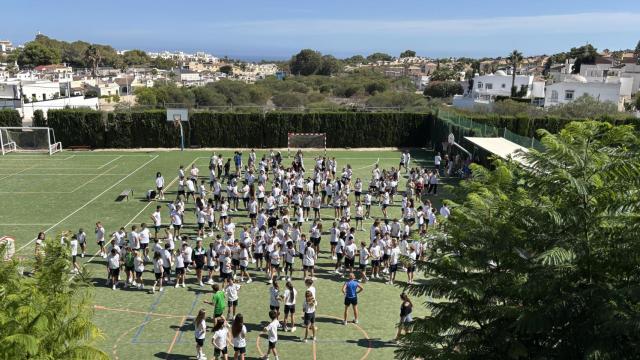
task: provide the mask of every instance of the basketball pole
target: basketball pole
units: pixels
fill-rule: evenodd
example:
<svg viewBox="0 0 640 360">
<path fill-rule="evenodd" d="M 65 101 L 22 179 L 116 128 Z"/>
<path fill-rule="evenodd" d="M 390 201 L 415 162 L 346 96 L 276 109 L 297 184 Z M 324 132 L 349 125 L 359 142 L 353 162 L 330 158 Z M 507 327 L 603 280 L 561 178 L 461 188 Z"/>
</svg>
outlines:
<svg viewBox="0 0 640 360">
<path fill-rule="evenodd" d="M 175 114 L 174 117 L 174 121 L 179 125 L 180 133 L 180 147 L 181 151 L 184 151 L 184 135 L 182 123 L 180 114 Z"/>
</svg>

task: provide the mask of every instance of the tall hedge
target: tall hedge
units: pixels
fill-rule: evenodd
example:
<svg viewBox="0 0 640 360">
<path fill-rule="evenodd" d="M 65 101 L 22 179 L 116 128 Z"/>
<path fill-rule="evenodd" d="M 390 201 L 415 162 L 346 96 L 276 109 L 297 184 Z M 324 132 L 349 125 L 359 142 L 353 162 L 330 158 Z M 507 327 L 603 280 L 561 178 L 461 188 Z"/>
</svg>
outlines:
<svg viewBox="0 0 640 360">
<path fill-rule="evenodd" d="M 13 109 L 0 109 L 0 127 L 22 127 L 22 119 L 18 111 Z"/>
<path fill-rule="evenodd" d="M 262 148 L 287 146 L 287 132 L 327 132 L 327 147 L 359 147 L 422 146 L 426 144 L 432 122 L 432 114 L 402 113 L 367 113 L 347 112 L 325 113 L 294 113 L 290 112 L 256 113 L 235 113 L 195 112 L 190 115 L 190 121 L 183 123 L 186 147 L 192 145 L 203 147 L 249 147 Z M 47 124 L 56 131 L 56 135 L 65 146 L 88 145 L 94 148 L 179 147 L 179 132 L 172 123 L 166 121 L 166 113 L 162 110 L 155 110 L 138 112 L 106 113 L 88 110 L 66 109 L 49 111 Z"/>
</svg>

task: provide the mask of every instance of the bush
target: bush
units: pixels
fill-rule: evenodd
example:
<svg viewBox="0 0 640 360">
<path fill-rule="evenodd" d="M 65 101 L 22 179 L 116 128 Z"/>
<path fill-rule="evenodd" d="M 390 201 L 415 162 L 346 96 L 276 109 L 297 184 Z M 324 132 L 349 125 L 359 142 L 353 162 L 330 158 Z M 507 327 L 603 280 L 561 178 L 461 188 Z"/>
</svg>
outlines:
<svg viewBox="0 0 640 360">
<path fill-rule="evenodd" d="M 32 123 L 34 127 L 47 127 L 46 118 L 45 120 L 44 114 L 42 110 L 39 109 L 34 111 L 33 116 Z"/>
<path fill-rule="evenodd" d="M 430 96 L 436 98 L 445 98 L 463 94 L 464 92 L 462 85 L 458 82 L 448 81 L 431 81 L 426 87 L 424 91 L 424 96 Z"/>
<path fill-rule="evenodd" d="M 22 126 L 22 119 L 18 111 L 13 109 L 0 109 L 0 126 L 5 127 L 18 127 Z"/>
</svg>

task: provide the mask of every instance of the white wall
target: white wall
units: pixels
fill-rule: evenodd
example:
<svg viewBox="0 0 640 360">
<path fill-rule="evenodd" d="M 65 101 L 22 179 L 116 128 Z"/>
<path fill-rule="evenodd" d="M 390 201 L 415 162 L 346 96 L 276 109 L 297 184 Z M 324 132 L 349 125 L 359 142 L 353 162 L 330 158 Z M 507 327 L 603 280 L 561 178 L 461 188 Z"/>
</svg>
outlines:
<svg viewBox="0 0 640 360">
<path fill-rule="evenodd" d="M 17 109 L 23 117 L 23 121 L 27 122 L 31 122 L 33 114 L 36 110 L 42 110 L 46 118 L 49 109 L 61 109 L 68 106 L 73 108 L 80 107 L 87 107 L 95 110 L 99 110 L 99 105 L 98 98 L 90 98 L 86 99 L 81 96 L 77 97 L 63 98 L 53 100 L 30 103 L 23 104 L 23 107 Z"/>
<path fill-rule="evenodd" d="M 556 105 L 569 103 L 578 98 L 586 94 L 602 102 L 609 101 L 617 105 L 620 111 L 624 111 L 624 106 L 623 99 L 620 94 L 621 88 L 620 82 L 611 82 L 607 83 L 601 82 L 560 82 L 547 86 L 545 100 L 545 108 Z M 573 91 L 573 96 L 569 100 L 567 96 L 568 91 Z M 557 100 L 555 97 L 557 94 Z"/>
<path fill-rule="evenodd" d="M 511 96 L 512 75 L 488 74 L 490 75 L 475 76 L 474 79 L 472 97 L 475 98 L 479 98 L 487 100 L 495 98 L 497 96 Z M 528 87 L 526 98 L 531 96 L 532 85 L 533 81 L 533 76 L 521 75 L 516 75 L 515 84 L 518 92 L 523 85 Z"/>
</svg>

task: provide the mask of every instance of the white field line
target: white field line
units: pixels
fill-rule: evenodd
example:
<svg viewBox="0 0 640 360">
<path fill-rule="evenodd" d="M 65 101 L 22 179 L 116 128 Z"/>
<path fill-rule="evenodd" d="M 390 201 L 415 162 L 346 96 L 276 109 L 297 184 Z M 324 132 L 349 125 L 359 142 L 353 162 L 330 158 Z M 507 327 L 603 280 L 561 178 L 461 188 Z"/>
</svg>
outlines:
<svg viewBox="0 0 640 360">
<path fill-rule="evenodd" d="M 117 166 L 117 165 L 107 170 L 101 174 L 99 174 L 87 181 L 83 184 L 77 187 L 73 190 L 70 192 L 73 193 L 82 188 L 88 184 L 92 182 L 110 171 L 116 168 Z"/>
<path fill-rule="evenodd" d="M 104 194 L 137 172 L 156 159 L 160 155 L 155 155 L 154 157 L 143 164 L 129 174 L 118 181 L 87 202 L 52 226 L 48 228 L 45 232 L 47 232 L 51 230 L 84 208 L 88 205 L 96 200 Z M 16 252 L 20 252 L 21 251 L 32 243 L 37 239 L 35 238 L 30 241 L 19 248 Z"/>
<path fill-rule="evenodd" d="M 40 170 L 92 170 L 96 170 L 95 166 L 88 166 L 86 167 L 38 167 L 35 169 Z M 22 169 L 22 167 L 13 166 L 9 166 L 5 167 L 4 166 L 0 166 L 0 170 L 3 170 Z M 37 165 L 33 166 L 36 167 Z"/>
<path fill-rule="evenodd" d="M 1 178 L 0 177 L 0 181 L 8 178 L 14 176 L 31 169 L 36 166 L 31 166 L 15 173 L 5 176 Z"/>
<path fill-rule="evenodd" d="M 98 170 L 103 168 L 104 167 L 121 158 L 122 158 L 122 155 L 119 156 L 115 158 L 103 165 L 97 168 Z"/>
<path fill-rule="evenodd" d="M 359 170 L 366 169 L 374 166 L 379 163 L 379 159 L 380 161 L 379 157 L 374 164 L 369 165 L 354 169 L 353 169 L 354 171 Z"/>
<path fill-rule="evenodd" d="M 28 174 L 19 174 L 20 177 L 21 176 L 93 176 L 97 175 L 114 176 L 124 176 L 128 174 L 124 173 L 82 173 L 78 174 L 70 173 L 30 173 Z M 18 175 L 18 174 L 14 173 L 12 174 L 0 173 L 0 175 Z"/>
<path fill-rule="evenodd" d="M 116 168 L 118 166 L 114 166 L 103 173 L 97 174 L 90 174 L 96 176 L 85 182 L 74 189 L 70 191 L 45 191 L 33 192 L 11 191 L 0 191 L 0 194 L 8 193 L 13 194 L 71 194 L 82 188 L 93 181 L 102 176 L 105 176 L 110 171 Z M 86 174 L 73 174 L 75 175 L 79 175 L 81 176 Z M 32 175 L 30 174 L 24 174 L 27 175 Z"/>
<path fill-rule="evenodd" d="M 53 224 L 47 224 L 43 223 L 39 224 L 34 224 L 16 223 L 0 223 L 0 226 L 48 226 Z"/>
<path fill-rule="evenodd" d="M 123 226 L 125 228 L 135 221 L 136 218 L 146 210 L 149 206 L 150 205 L 154 203 L 157 204 L 157 202 L 153 201 L 149 201 L 139 212 L 130 219 L 128 223 Z M 91 262 L 98 256 L 99 252 L 99 249 L 93 256 L 82 265 L 85 265 Z M 165 185 L 165 189 L 169 189 L 178 179 L 177 175 L 166 187 Z M 187 169 L 198 160 L 202 158 L 207 158 L 208 160 L 208 157 L 197 157 L 186 167 Z M 74 278 L 76 274 L 74 274 L 70 277 L 69 281 L 70 281 Z"/>
<path fill-rule="evenodd" d="M 62 160 L 68 160 L 76 157 L 76 155 L 72 155 L 68 157 Z"/>
<path fill-rule="evenodd" d="M 15 158 L 22 158 L 37 157 L 42 159 L 32 159 L 35 160 L 40 160 L 47 161 L 54 160 L 61 161 L 66 160 L 73 157 L 112 157 L 117 155 L 115 154 L 95 154 L 78 154 L 68 155 L 63 158 L 54 157 L 56 158 L 51 158 L 47 155 L 41 155 L 19 154 L 15 154 L 7 155 L 9 156 L 1 159 L 6 160 L 19 160 Z M 124 154 L 119 156 L 130 157 L 150 157 L 157 156 L 154 154 Z"/>
</svg>

